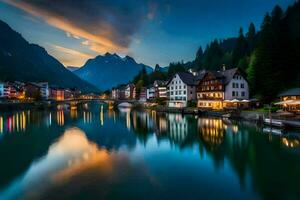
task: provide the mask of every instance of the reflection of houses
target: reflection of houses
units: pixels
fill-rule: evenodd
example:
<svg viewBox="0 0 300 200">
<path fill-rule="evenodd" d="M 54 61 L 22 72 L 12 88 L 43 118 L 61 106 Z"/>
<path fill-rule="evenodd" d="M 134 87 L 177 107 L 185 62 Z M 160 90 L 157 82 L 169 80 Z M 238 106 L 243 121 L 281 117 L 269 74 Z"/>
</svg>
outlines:
<svg viewBox="0 0 300 200">
<path fill-rule="evenodd" d="M 289 90 L 288 90 L 278 95 L 280 96 L 281 101 L 277 103 L 276 104 L 281 106 L 284 110 L 291 111 L 293 111 L 300 112 L 300 88 L 294 88 Z"/>
<path fill-rule="evenodd" d="M 197 91 L 198 107 L 203 108 L 222 109 L 226 107 L 247 107 L 249 100 L 249 90 L 247 81 L 243 77 L 240 71 L 236 68 L 228 70 L 227 71 L 224 67 L 223 71 L 213 72 L 207 72 L 199 83 L 197 87 Z"/>
<path fill-rule="evenodd" d="M 180 72 L 176 74 L 175 74 L 172 79 L 171 78 L 167 84 L 169 97 L 169 101 L 168 103 L 169 107 L 186 107 L 189 100 L 195 100 L 196 96 L 196 75 L 195 77 L 192 73 L 186 72 Z"/>
<path fill-rule="evenodd" d="M 217 146 L 221 144 L 224 141 L 225 129 L 222 119 L 204 118 L 199 118 L 198 121 L 198 125 L 200 133 L 204 141 L 208 144 L 212 146 Z"/>
<path fill-rule="evenodd" d="M 184 141 L 188 134 L 188 126 L 187 117 L 183 117 L 182 115 L 176 114 L 170 114 L 168 115 L 169 127 L 169 134 L 170 140 L 171 140 L 177 143 L 178 142 L 180 143 Z"/>
</svg>

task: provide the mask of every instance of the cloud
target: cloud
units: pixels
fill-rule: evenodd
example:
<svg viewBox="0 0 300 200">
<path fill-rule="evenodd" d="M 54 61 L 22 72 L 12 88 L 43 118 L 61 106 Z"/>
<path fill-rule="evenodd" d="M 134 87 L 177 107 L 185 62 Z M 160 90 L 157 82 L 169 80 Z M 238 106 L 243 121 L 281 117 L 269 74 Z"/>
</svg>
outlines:
<svg viewBox="0 0 300 200">
<path fill-rule="evenodd" d="M 86 1 L 77 1 L 67 0 L 61 1 L 45 0 L 41 1 L 29 0 L 1 0 L 27 12 L 34 16 L 42 19 L 50 25 L 66 32 L 67 36 L 79 39 L 81 38 L 88 41 L 92 50 L 102 53 L 109 51 L 112 52 L 126 53 L 129 46 L 132 41 L 133 35 L 138 31 L 141 24 L 146 17 L 147 19 L 147 6 L 145 6 L 143 2 L 134 0 L 128 1 L 117 0 L 113 1 L 107 0 L 98 1 L 94 0 Z M 148 17 L 152 18 L 152 14 L 148 13 Z M 154 9 L 150 13 L 155 12 Z"/>
<path fill-rule="evenodd" d="M 54 45 L 50 44 L 51 50 L 50 48 L 50 53 L 52 54 L 58 59 L 66 66 L 82 66 L 86 60 L 94 57 L 94 56 L 84 53 L 71 49 L 57 45 Z"/>
</svg>

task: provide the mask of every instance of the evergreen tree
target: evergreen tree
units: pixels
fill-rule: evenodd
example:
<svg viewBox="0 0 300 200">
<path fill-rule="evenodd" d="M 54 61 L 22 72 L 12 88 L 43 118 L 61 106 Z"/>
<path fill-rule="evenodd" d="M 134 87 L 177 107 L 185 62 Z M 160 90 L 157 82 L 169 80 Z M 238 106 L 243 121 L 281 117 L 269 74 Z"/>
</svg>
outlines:
<svg viewBox="0 0 300 200">
<path fill-rule="evenodd" d="M 178 62 L 176 63 L 170 63 L 168 71 L 168 77 L 172 77 L 175 73 L 185 71 L 184 63 L 182 62 Z"/>
<path fill-rule="evenodd" d="M 255 27 L 253 23 L 250 23 L 248 30 L 248 32 L 246 36 L 247 36 L 248 46 L 248 51 L 249 53 L 253 51 L 254 50 L 255 42 L 256 32 Z"/>
<path fill-rule="evenodd" d="M 246 54 L 247 56 L 248 48 L 248 44 L 246 38 L 244 37 L 243 30 L 244 29 L 240 28 L 239 33 L 239 35 L 236 46 L 233 52 L 233 65 L 238 65 L 238 64 L 241 58 L 242 59 Z"/>
<path fill-rule="evenodd" d="M 201 69 L 203 66 L 203 50 L 201 46 L 200 46 L 196 54 L 195 65 L 196 65 L 195 68 L 197 69 Z"/>
<path fill-rule="evenodd" d="M 218 40 L 214 40 L 206 49 L 204 53 L 205 58 L 203 60 L 203 66 L 205 69 L 212 70 L 219 70 L 222 64 L 222 59 L 224 54 L 222 49 L 219 44 Z"/>
</svg>

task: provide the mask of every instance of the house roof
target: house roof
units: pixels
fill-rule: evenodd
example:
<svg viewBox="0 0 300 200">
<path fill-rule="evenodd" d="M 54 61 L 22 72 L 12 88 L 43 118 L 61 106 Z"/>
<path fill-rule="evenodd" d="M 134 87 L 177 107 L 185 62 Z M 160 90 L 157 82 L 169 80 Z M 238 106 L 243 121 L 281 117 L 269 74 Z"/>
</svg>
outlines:
<svg viewBox="0 0 300 200">
<path fill-rule="evenodd" d="M 294 88 L 287 90 L 283 92 L 278 95 L 279 97 L 288 96 L 300 96 L 300 88 Z"/>
<path fill-rule="evenodd" d="M 165 85 L 169 82 L 168 81 L 156 80 L 155 80 L 154 83 L 155 83 L 159 86 L 167 86 Z"/>
<path fill-rule="evenodd" d="M 223 74 L 224 78 L 224 84 L 226 85 L 231 81 L 233 77 L 236 73 L 237 71 L 238 73 L 238 68 L 234 68 L 232 69 L 227 70 L 220 72 Z"/>
<path fill-rule="evenodd" d="M 190 85 L 195 85 L 196 83 L 196 76 L 195 76 L 192 74 L 188 72 L 179 72 L 177 73 L 180 78 L 185 84 Z"/>
</svg>

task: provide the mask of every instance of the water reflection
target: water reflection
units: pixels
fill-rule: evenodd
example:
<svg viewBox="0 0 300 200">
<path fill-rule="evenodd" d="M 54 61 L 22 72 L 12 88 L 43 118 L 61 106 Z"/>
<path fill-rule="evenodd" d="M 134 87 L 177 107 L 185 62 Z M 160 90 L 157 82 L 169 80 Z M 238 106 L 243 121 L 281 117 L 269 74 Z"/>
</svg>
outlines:
<svg viewBox="0 0 300 200">
<path fill-rule="evenodd" d="M 7 188 L 0 192 L 1 199 L 42 199 L 46 198 L 50 199 L 54 198 L 61 197 L 58 188 L 64 188 L 64 198 L 71 197 L 81 199 L 78 195 L 82 192 L 79 188 L 86 190 L 90 187 L 94 187 L 97 182 L 97 191 L 92 196 L 102 198 L 108 195 L 114 195 L 109 188 L 111 184 L 119 182 L 122 184 L 122 178 L 127 176 L 138 177 L 146 184 L 151 182 L 150 178 L 139 161 L 134 166 L 129 159 L 126 152 L 108 152 L 107 150 L 99 148 L 94 142 L 89 141 L 84 132 L 77 128 L 71 128 L 66 130 L 62 136 L 55 143 L 50 146 L 46 155 L 32 164 L 21 179 L 14 182 Z M 128 171 L 123 171 L 125 167 Z M 87 198 L 90 194 L 85 194 Z"/>
<path fill-rule="evenodd" d="M 153 111 L 133 111 L 129 109 L 115 110 L 108 110 L 102 105 L 97 105 L 94 110 L 92 106 L 82 109 L 62 109 L 51 111 L 24 111 L 0 115 L 0 154 L 1 158 L 0 177 L 0 197 L 12 197 L 26 195 L 27 198 L 55 198 L 62 190 L 72 197 L 84 190 L 94 198 L 105 198 L 111 195 L 123 194 L 122 198 L 136 197 L 137 193 L 136 188 L 141 185 L 145 187 L 140 194 L 151 194 L 157 197 L 165 193 L 176 198 L 178 193 L 189 193 L 209 200 L 209 194 L 228 199 L 296 199 L 300 194 L 299 175 L 300 160 L 299 151 L 300 145 L 299 134 L 278 136 L 265 133 L 257 126 L 239 121 L 234 121 L 215 118 L 196 117 L 177 114 L 166 114 Z M 197 185 L 200 189 L 194 190 L 190 185 Z M 22 148 L 22 159 L 14 159 L 20 157 L 19 152 Z M 12 172 L 7 177 L 5 171 Z M 25 132 L 25 134 L 14 134 L 19 132 Z M 67 127 L 79 127 L 69 129 Z M 132 192 L 133 196 L 127 195 Z"/>
</svg>

